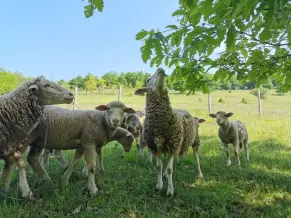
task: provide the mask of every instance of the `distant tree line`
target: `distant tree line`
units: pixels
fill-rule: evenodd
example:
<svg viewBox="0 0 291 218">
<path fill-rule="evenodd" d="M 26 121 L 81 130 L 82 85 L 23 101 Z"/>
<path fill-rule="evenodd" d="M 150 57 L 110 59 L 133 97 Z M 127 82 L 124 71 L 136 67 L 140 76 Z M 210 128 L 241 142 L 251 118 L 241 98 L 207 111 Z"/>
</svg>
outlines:
<svg viewBox="0 0 291 218">
<path fill-rule="evenodd" d="M 84 77 L 80 76 L 73 78 L 69 81 L 61 80 L 57 82 L 68 89 L 73 89 L 77 87 L 82 90 L 84 90 L 91 93 L 95 90 L 99 90 L 99 92 L 106 88 L 115 89 L 119 87 L 120 85 L 125 88 L 139 88 L 145 86 L 146 80 L 152 75 L 141 71 L 135 72 L 126 72 L 118 73 L 113 71 L 104 74 L 101 78 L 89 73 Z M 215 81 L 212 74 L 206 74 L 206 80 L 208 80 L 208 84 L 212 91 L 219 90 L 251 90 L 255 88 L 255 82 L 251 82 L 247 81 L 243 83 L 238 81 L 235 76 L 234 76 L 229 79 Z M 26 80 L 33 79 L 30 77 L 25 77 L 19 72 L 10 72 L 0 68 L 0 94 L 8 93 L 15 89 L 18 85 Z M 172 82 L 170 78 L 167 78 L 167 84 L 169 88 L 178 92 L 183 93 L 187 92 L 187 85 L 184 80 Z M 267 89 L 271 89 L 275 88 L 278 94 L 283 94 L 280 85 L 276 85 L 275 79 L 270 78 L 268 84 L 265 84 L 263 87 Z"/>
</svg>

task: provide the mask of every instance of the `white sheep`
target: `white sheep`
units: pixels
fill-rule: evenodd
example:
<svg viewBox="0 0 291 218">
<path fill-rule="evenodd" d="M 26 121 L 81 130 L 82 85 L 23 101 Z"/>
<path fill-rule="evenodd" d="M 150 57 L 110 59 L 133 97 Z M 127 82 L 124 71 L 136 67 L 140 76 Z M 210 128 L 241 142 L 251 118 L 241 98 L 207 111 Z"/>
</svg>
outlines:
<svg viewBox="0 0 291 218">
<path fill-rule="evenodd" d="M 32 132 L 29 136 L 29 141 L 30 149 L 27 158 L 29 163 L 38 177 L 46 181 L 50 181 L 51 180 L 45 169 L 41 166 L 39 158 L 44 148 L 49 149 L 61 150 L 76 149 L 72 162 L 62 177 L 62 183 L 66 185 L 67 184 L 73 170 L 79 161 L 84 155 L 86 162 L 88 165 L 88 188 L 91 195 L 96 195 L 98 191 L 95 182 L 96 160 L 96 150 L 100 149 L 103 145 L 107 143 L 114 134 L 125 113 L 136 113 L 132 108 L 127 108 L 122 102 L 114 101 L 104 105 L 100 105 L 93 111 L 73 111 L 66 109 L 55 107 L 46 107 L 44 113 L 46 117 L 46 121 L 39 124 Z M 131 150 L 128 147 L 126 151 Z"/>
<path fill-rule="evenodd" d="M 233 144 L 234 148 L 234 152 L 238 165 L 240 165 L 239 152 L 239 147 L 240 149 L 244 148 L 248 162 L 249 160 L 248 138 L 248 135 L 247 130 L 245 126 L 242 122 L 237 120 L 235 121 L 229 121 L 228 117 L 232 117 L 233 113 L 227 113 L 223 111 L 219 111 L 215 114 L 210 114 L 209 116 L 213 118 L 216 118 L 216 122 L 219 126 L 219 130 L 218 135 L 225 149 L 227 160 L 227 166 L 231 165 L 229 150 L 229 144 Z"/>
<path fill-rule="evenodd" d="M 163 174 L 162 161 L 160 158 L 161 154 L 163 153 L 168 155 L 167 173 L 168 184 L 167 195 L 174 196 L 174 189 L 172 179 L 174 157 L 182 155 L 188 150 L 189 146 L 194 146 L 196 134 L 196 122 L 187 110 L 172 109 L 168 94 L 168 92 L 165 81 L 166 73 L 161 67 L 148 79 L 146 87 L 136 90 L 135 94 L 138 95 L 146 92 L 146 113 L 144 125 L 144 135 L 143 133 L 144 142 L 155 156 L 157 157 L 158 175 L 158 179 L 156 187 L 160 191 L 163 186 L 163 179 L 162 181 Z M 200 164 L 198 158 L 196 158 L 198 173 L 198 177 L 202 178 L 203 176 L 200 169 Z M 196 149 L 194 149 L 195 156 L 199 157 Z"/>
<path fill-rule="evenodd" d="M 23 154 L 26 149 L 26 140 L 29 133 L 37 124 L 42 117 L 43 119 L 43 106 L 53 104 L 68 104 L 72 102 L 74 98 L 72 93 L 58 84 L 45 79 L 42 77 L 38 77 L 35 79 L 27 81 L 17 87 L 15 90 L 8 94 L 0 96 L 0 159 L 4 159 L 5 163 L 0 180 L 0 185 L 4 186 L 5 190 L 8 190 L 13 172 L 17 164 L 19 171 L 19 185 L 22 193 L 22 197 L 29 200 L 33 198 L 33 194 L 28 184 L 26 176 L 26 166 Z"/>
</svg>

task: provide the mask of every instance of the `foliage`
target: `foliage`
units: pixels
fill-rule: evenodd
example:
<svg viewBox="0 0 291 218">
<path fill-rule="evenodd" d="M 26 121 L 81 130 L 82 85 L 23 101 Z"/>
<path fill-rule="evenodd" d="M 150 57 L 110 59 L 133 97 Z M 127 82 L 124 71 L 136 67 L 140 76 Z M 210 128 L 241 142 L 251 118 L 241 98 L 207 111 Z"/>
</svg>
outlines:
<svg viewBox="0 0 291 218">
<path fill-rule="evenodd" d="M 88 18 L 92 16 L 93 16 L 94 12 L 96 9 L 100 12 L 102 12 L 104 7 L 104 1 L 102 0 L 88 0 L 88 5 L 84 6 L 84 14 L 86 18 Z M 83 1 L 85 0 L 81 0 Z"/>
<path fill-rule="evenodd" d="M 224 98 L 219 98 L 218 102 L 220 103 L 224 103 L 226 102 L 222 99 Z"/>
<path fill-rule="evenodd" d="M 246 98 L 242 98 L 242 102 L 243 104 L 247 104 L 247 102 Z"/>
<path fill-rule="evenodd" d="M 260 88 L 260 98 L 263 99 L 267 99 L 268 91 L 268 89 L 264 88 Z M 258 97 L 258 89 L 252 89 L 250 93 L 255 96 Z"/>
<path fill-rule="evenodd" d="M 136 34 L 136 40 L 143 40 L 143 44 L 141 48 L 141 55 L 142 59 L 145 63 L 149 62 L 151 67 L 155 66 L 158 67 L 163 63 L 169 67 L 173 67 L 172 80 L 175 81 L 185 80 L 184 87 L 191 93 L 200 88 L 204 93 L 210 92 L 209 78 L 208 80 L 205 75 L 209 70 L 216 72 L 212 80 L 227 80 L 235 75 L 238 81 L 243 83 L 247 81 L 255 82 L 257 88 L 266 83 L 271 76 L 275 78 L 278 83 L 283 83 L 282 89 L 291 90 L 291 74 L 289 69 L 291 68 L 291 55 L 289 51 L 291 47 L 291 28 L 289 24 L 291 17 L 291 2 L 286 0 L 244 0 L 240 1 L 232 0 L 219 0 L 215 1 L 207 0 L 180 0 L 178 9 L 173 12 L 172 16 L 178 18 L 178 23 L 166 26 L 163 31 L 157 30 L 142 30 Z M 218 48 L 223 51 L 217 54 Z"/>
<path fill-rule="evenodd" d="M 85 81 L 83 77 L 82 76 L 78 76 L 75 78 L 71 79 L 68 83 L 72 89 L 73 88 L 78 87 L 78 88 L 83 89 L 85 88 Z"/>
<path fill-rule="evenodd" d="M 96 90 L 97 82 L 97 78 L 95 76 L 91 75 L 89 75 L 85 83 L 85 86 L 87 90 L 91 91 L 92 94 L 94 89 L 95 90 Z"/>
</svg>

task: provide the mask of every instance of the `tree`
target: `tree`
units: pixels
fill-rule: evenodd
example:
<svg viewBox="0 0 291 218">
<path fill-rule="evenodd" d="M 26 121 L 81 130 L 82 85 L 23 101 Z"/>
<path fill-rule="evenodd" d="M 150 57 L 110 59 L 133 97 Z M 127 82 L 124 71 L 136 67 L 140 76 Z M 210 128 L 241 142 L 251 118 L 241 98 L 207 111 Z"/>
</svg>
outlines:
<svg viewBox="0 0 291 218">
<path fill-rule="evenodd" d="M 71 86 L 71 88 L 77 87 L 81 89 L 84 89 L 85 87 L 85 81 L 83 77 L 81 76 L 76 76 L 78 77 L 74 78 L 67 83 Z"/>
<path fill-rule="evenodd" d="M 92 97 L 93 95 L 93 91 L 96 90 L 97 82 L 96 77 L 92 75 L 90 75 L 87 77 L 87 81 L 85 83 L 85 88 L 90 91 L 91 91 Z"/>
<path fill-rule="evenodd" d="M 102 76 L 102 80 L 103 78 L 106 82 L 106 85 L 111 88 L 115 88 L 119 85 L 118 76 L 117 72 L 109 72 L 105 74 Z"/>
<path fill-rule="evenodd" d="M 163 63 L 168 67 L 175 67 L 172 76 L 175 81 L 185 80 L 185 88 L 189 89 L 189 94 L 195 92 L 196 89 L 201 88 L 204 93 L 209 92 L 209 82 L 205 77 L 206 72 L 212 69 L 215 73 L 213 80 L 227 80 L 234 75 L 243 83 L 246 81 L 256 81 L 256 88 L 268 82 L 268 78 L 272 76 L 275 77 L 278 83 L 282 83 L 282 89 L 291 90 L 291 55 L 290 51 L 291 45 L 291 29 L 290 25 L 291 15 L 291 2 L 286 0 L 219 0 L 215 1 L 209 0 L 180 0 L 178 9 L 171 15 L 178 18 L 178 23 L 169 25 L 163 31 L 157 30 L 151 30 L 147 31 L 143 29 L 136 35 L 136 40 L 143 40 L 143 44 L 141 48 L 141 57 L 145 63 L 150 62 L 150 66 L 159 66 Z M 217 49 L 221 49 L 223 51 L 217 54 Z"/>
</svg>

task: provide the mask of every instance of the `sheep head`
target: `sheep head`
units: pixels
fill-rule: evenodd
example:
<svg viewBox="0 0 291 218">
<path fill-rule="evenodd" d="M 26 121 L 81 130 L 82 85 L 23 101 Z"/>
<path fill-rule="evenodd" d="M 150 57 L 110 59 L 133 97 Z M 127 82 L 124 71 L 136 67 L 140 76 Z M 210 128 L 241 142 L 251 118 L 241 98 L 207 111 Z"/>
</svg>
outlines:
<svg viewBox="0 0 291 218">
<path fill-rule="evenodd" d="M 162 68 L 158 68 L 154 74 L 149 78 L 147 79 L 146 83 L 146 87 L 139 89 L 136 90 L 135 95 L 140 95 L 145 93 L 146 92 L 150 91 L 154 93 L 158 96 L 160 96 L 163 92 L 167 90 L 165 78 L 169 76 L 167 74 L 166 76 L 165 70 Z"/>
<path fill-rule="evenodd" d="M 105 113 L 106 121 L 109 127 L 112 128 L 117 128 L 120 124 L 124 116 L 124 112 L 125 113 L 131 114 L 136 113 L 134 109 L 130 108 L 127 108 L 122 102 L 118 101 L 113 101 L 105 105 L 100 105 L 95 108 L 97 110 L 106 112 Z"/>
<path fill-rule="evenodd" d="M 41 105 L 66 104 L 68 104 L 73 102 L 74 96 L 71 92 L 60 85 L 56 83 L 46 79 L 43 77 L 37 77 L 36 79 L 32 80 L 29 84 L 27 89 L 28 95 L 32 95 L 37 96 Z"/>
<path fill-rule="evenodd" d="M 215 114 L 209 114 L 210 117 L 215 118 L 216 118 L 216 123 L 221 126 L 222 125 L 226 124 L 228 122 L 228 118 L 232 116 L 234 114 L 231 112 L 227 113 L 223 111 L 219 111 Z"/>
</svg>

